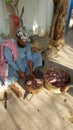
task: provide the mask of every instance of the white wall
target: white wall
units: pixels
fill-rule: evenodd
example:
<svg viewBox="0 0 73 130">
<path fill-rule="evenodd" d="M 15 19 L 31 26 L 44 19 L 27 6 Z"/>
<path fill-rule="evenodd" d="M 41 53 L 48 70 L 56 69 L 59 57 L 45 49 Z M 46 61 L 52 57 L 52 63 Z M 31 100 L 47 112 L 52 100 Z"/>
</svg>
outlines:
<svg viewBox="0 0 73 130">
<path fill-rule="evenodd" d="M 21 9 L 24 5 L 24 13 L 23 17 L 24 25 L 28 30 L 32 29 L 34 20 L 36 20 L 39 26 L 43 32 L 42 33 L 46 32 L 44 31 L 49 31 L 52 21 L 53 13 L 54 5 L 53 4 L 53 0 L 20 0 L 19 5 L 19 10 L 21 13 Z"/>
<path fill-rule="evenodd" d="M 27 30 L 31 30 L 32 29 L 34 20 L 36 20 L 39 26 L 43 32 L 48 31 L 50 27 L 52 22 L 53 12 L 53 7 L 54 9 L 53 4 L 53 0 L 20 0 L 19 3 L 19 13 L 20 13 L 23 6 L 24 6 L 24 11 L 23 18 L 24 26 L 25 26 Z M 6 10 L 6 8 L 4 2 L 6 0 L 0 0 L 0 33 L 5 33 L 6 35 L 9 31 L 9 29 L 8 22 L 9 22 L 7 18 L 8 18 L 8 14 Z"/>
<path fill-rule="evenodd" d="M 9 30 L 9 27 L 8 24 L 9 26 L 8 21 L 8 14 L 5 6 L 5 2 L 4 1 L 6 0 L 0 0 L 0 35 L 1 33 L 8 34 Z"/>
</svg>

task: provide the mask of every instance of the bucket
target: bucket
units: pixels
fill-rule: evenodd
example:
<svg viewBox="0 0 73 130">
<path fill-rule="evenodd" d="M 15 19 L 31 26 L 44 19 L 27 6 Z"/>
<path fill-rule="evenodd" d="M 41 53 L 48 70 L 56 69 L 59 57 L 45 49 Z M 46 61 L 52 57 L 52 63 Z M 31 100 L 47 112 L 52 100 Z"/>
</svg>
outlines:
<svg viewBox="0 0 73 130">
<path fill-rule="evenodd" d="M 44 76 L 45 83 L 43 84 L 45 84 L 45 88 L 49 90 L 50 91 L 57 93 L 66 92 L 69 88 L 70 81 L 70 77 L 69 73 L 66 72 L 62 70 L 57 67 L 49 67 L 51 68 L 47 68 L 49 69 L 45 71 Z"/>
</svg>

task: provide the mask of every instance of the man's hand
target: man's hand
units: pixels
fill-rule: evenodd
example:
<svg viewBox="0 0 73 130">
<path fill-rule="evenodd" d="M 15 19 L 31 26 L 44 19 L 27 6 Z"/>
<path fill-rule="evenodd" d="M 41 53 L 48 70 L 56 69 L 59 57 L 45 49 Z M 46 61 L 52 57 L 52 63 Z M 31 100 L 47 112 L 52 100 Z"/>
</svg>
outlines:
<svg viewBox="0 0 73 130">
<path fill-rule="evenodd" d="M 24 78 L 28 75 L 26 73 L 19 70 L 15 72 L 19 73 L 18 74 L 20 78 Z"/>
<path fill-rule="evenodd" d="M 28 76 L 31 76 L 32 80 L 34 85 L 36 85 L 36 81 L 35 80 L 36 78 L 34 74 L 32 73 Z"/>
</svg>

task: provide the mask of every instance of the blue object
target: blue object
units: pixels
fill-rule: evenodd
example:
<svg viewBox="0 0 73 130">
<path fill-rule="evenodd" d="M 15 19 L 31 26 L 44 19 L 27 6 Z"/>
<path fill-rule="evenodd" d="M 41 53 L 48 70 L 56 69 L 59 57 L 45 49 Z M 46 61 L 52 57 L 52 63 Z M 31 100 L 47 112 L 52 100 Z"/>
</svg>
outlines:
<svg viewBox="0 0 73 130">
<path fill-rule="evenodd" d="M 68 16 L 66 26 L 66 33 L 68 31 L 70 20 L 73 7 L 73 0 L 71 0 L 70 3 L 68 12 Z"/>
<path fill-rule="evenodd" d="M 17 46 L 18 52 L 18 58 L 15 62 L 13 59 L 13 55 L 10 49 L 7 47 L 4 48 L 5 56 L 7 62 L 9 66 L 8 74 L 8 78 L 9 82 L 13 82 L 14 80 L 18 80 L 19 76 L 16 71 L 19 70 L 23 72 L 26 72 L 28 75 L 29 73 L 28 61 L 31 60 L 33 61 L 33 72 L 37 66 L 38 67 L 42 66 L 42 57 L 40 53 L 38 52 L 32 53 L 31 51 L 31 47 L 29 42 L 28 44 L 27 42 L 26 47 L 22 48 L 17 45 L 17 42 L 15 43 Z"/>
<path fill-rule="evenodd" d="M 2 77 L 0 75 L 0 80 L 2 85 L 4 85 L 4 81 Z"/>
</svg>

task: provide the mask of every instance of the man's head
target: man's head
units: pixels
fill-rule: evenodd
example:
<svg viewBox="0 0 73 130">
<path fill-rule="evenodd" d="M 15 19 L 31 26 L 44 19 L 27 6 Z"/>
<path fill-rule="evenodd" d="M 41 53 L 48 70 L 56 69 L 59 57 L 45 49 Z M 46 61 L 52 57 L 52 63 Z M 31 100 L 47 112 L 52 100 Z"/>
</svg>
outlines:
<svg viewBox="0 0 73 130">
<path fill-rule="evenodd" d="M 18 46 L 23 47 L 25 47 L 26 46 L 27 34 L 24 30 L 17 30 L 16 35 L 17 38 L 17 42 Z"/>
</svg>

